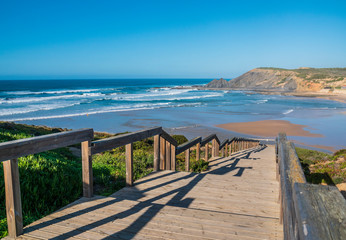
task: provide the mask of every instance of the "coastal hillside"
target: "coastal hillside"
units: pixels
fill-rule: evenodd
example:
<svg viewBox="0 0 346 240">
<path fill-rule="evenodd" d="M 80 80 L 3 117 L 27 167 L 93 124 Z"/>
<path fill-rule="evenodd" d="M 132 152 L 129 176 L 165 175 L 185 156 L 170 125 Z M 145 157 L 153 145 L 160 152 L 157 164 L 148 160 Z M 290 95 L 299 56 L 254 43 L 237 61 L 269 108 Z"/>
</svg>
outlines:
<svg viewBox="0 0 346 240">
<path fill-rule="evenodd" d="M 238 77 L 228 81 L 224 79 L 217 80 L 215 79 L 206 85 L 207 88 L 227 88 L 236 89 L 259 90 L 268 90 L 294 92 L 316 92 L 323 91 L 327 92 L 342 89 L 346 84 L 346 68 L 305 68 L 293 69 L 271 68 L 255 68 Z"/>
</svg>

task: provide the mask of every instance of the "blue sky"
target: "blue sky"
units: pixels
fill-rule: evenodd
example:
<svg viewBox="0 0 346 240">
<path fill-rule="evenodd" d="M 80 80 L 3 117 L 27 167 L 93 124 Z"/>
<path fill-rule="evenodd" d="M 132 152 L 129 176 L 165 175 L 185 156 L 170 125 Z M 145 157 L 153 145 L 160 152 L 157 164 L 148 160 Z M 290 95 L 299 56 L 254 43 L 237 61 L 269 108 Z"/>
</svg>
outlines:
<svg viewBox="0 0 346 240">
<path fill-rule="evenodd" d="M 214 0 L 206 1 L 170 0 L 152 1 L 148 0 L 96 1 L 32 1 L 0 0 L 0 79 L 48 79 L 71 78 L 228 78 L 235 77 L 255 67 L 266 66 L 293 68 L 304 66 L 315 67 L 346 67 L 346 1 L 222 1 Z"/>
</svg>

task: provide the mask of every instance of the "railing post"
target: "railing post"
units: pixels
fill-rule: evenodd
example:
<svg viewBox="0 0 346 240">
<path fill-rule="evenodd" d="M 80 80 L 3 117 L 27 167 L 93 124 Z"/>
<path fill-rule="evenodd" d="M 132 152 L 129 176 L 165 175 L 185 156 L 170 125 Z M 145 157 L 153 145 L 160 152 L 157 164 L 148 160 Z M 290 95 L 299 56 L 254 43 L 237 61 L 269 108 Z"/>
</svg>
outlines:
<svg viewBox="0 0 346 240">
<path fill-rule="evenodd" d="M 6 209 L 8 229 L 8 235 L 15 238 L 23 233 L 23 224 L 22 209 L 21 202 L 20 185 L 19 176 L 18 159 L 8 160 L 3 162 L 4 172 L 4 177 L 6 201 Z"/>
<path fill-rule="evenodd" d="M 159 135 L 155 135 L 154 138 L 154 164 L 153 168 L 154 166 L 154 171 L 159 171 L 160 165 L 160 137 Z"/>
<path fill-rule="evenodd" d="M 128 186 L 132 186 L 133 184 L 133 143 L 130 143 L 126 145 L 126 185 Z"/>
<path fill-rule="evenodd" d="M 171 146 L 171 170 L 175 171 L 176 169 L 176 145 L 175 147 L 172 143 Z"/>
<path fill-rule="evenodd" d="M 216 155 L 216 150 L 215 152 L 216 144 L 216 139 L 213 139 L 212 142 L 212 154 L 211 152 L 212 157 L 215 157 Z"/>
<path fill-rule="evenodd" d="M 189 172 L 190 164 L 190 149 L 187 149 L 185 152 L 185 171 Z"/>
<path fill-rule="evenodd" d="M 206 143 L 205 146 L 205 161 L 208 161 L 209 155 L 209 143 Z"/>
<path fill-rule="evenodd" d="M 215 157 L 219 157 L 219 147 L 220 145 L 216 140 L 215 138 L 215 150 L 214 151 Z"/>
<path fill-rule="evenodd" d="M 88 198 L 93 197 L 93 177 L 92 162 L 91 149 L 90 151 L 91 142 L 89 141 L 85 141 L 81 143 L 82 165 L 82 169 L 83 187 L 83 196 Z"/>
<path fill-rule="evenodd" d="M 228 143 L 226 143 L 225 148 L 225 157 L 227 157 L 228 153 L 228 147 L 230 147 Z"/>
<path fill-rule="evenodd" d="M 168 170 L 171 170 L 171 146 L 170 142 L 166 141 L 166 168 L 164 169 Z"/>
<path fill-rule="evenodd" d="M 160 139 L 160 149 L 161 147 L 160 154 L 160 168 L 161 170 L 165 170 L 165 166 L 166 152 L 166 146 L 165 139 L 161 137 L 160 136 L 161 141 Z"/>
<path fill-rule="evenodd" d="M 200 143 L 197 143 L 196 148 L 196 161 L 200 160 Z"/>
</svg>

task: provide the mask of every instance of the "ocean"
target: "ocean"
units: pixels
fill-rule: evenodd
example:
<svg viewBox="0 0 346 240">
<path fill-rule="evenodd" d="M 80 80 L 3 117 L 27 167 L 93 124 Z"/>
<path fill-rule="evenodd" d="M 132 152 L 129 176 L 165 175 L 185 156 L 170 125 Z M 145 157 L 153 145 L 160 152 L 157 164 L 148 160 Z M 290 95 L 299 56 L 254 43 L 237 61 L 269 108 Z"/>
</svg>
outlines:
<svg viewBox="0 0 346 240">
<path fill-rule="evenodd" d="M 310 132 L 320 134 L 325 137 L 289 137 L 293 140 L 306 144 L 331 146 L 337 149 L 345 148 L 346 138 L 346 103 L 314 98 L 273 95 L 264 95 L 249 91 L 199 90 L 193 86 L 207 84 L 212 79 L 126 79 L 104 80 L 97 80 L 22 80 L 0 81 L 0 121 L 13 121 L 13 122 L 75 129 L 80 128 L 93 128 L 97 131 L 102 131 L 115 133 L 129 131 L 134 131 L 148 127 L 159 126 L 172 130 L 178 130 L 182 133 L 189 128 L 207 128 L 216 129 L 214 125 L 232 122 L 239 122 L 265 120 L 287 120 L 293 123 L 307 125 Z"/>
</svg>

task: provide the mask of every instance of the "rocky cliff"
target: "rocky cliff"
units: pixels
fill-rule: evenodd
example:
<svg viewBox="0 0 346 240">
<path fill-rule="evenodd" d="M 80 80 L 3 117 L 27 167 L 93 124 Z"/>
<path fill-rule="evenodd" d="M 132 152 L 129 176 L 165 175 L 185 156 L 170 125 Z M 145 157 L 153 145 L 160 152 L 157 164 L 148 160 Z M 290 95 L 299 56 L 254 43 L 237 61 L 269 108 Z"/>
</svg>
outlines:
<svg viewBox="0 0 346 240">
<path fill-rule="evenodd" d="M 268 90 L 294 92 L 315 91 L 319 91 L 323 89 L 340 89 L 346 87 L 346 68 L 307 68 L 291 69 L 269 68 L 257 68 L 229 81 L 223 79 L 217 80 L 215 79 L 206 85 L 207 88 L 227 88 L 236 89 L 259 90 Z"/>
</svg>

